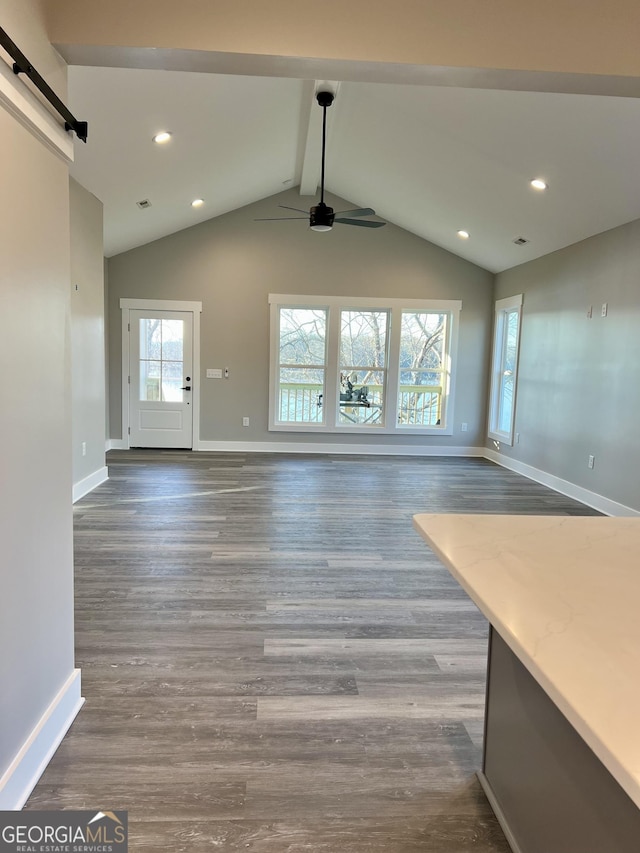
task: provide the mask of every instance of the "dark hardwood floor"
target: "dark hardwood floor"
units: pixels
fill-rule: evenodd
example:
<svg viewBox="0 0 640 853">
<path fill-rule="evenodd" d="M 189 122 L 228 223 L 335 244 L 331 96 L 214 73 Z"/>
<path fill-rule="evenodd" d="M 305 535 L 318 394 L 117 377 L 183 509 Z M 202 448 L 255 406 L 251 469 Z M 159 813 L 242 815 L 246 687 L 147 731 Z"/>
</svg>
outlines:
<svg viewBox="0 0 640 853">
<path fill-rule="evenodd" d="M 76 504 L 76 647 L 86 703 L 26 805 L 31 809 L 129 809 L 131 851 L 249 851 L 263 853 L 508 853 L 507 845 L 474 775 L 480 765 L 487 629 L 485 620 L 411 527 L 415 512 L 459 512 L 594 515 L 595 511 L 482 459 L 218 454 L 171 451 L 109 452 L 110 480 Z"/>
</svg>

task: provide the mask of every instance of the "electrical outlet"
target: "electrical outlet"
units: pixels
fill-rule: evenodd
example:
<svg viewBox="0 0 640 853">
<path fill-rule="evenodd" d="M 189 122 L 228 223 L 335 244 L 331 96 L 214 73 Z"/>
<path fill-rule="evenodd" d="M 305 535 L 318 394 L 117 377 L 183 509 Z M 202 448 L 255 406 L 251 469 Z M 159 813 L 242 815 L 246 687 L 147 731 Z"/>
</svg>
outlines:
<svg viewBox="0 0 640 853">
<path fill-rule="evenodd" d="M 589 305 L 586 313 L 586 317 L 589 319 L 591 319 L 593 315 L 593 310 L 591 305 Z"/>
<path fill-rule="evenodd" d="M 594 468 L 595 459 L 594 455 L 589 455 L 588 458 L 588 466 L 589 470 Z"/>
<path fill-rule="evenodd" d="M 461 431 L 464 432 L 468 431 L 468 424 L 464 422 L 461 425 Z"/>
<path fill-rule="evenodd" d="M 603 303 L 602 306 L 601 311 L 601 315 L 603 318 L 607 316 L 608 308 L 608 303 Z"/>
<path fill-rule="evenodd" d="M 519 444 L 520 442 L 520 434 L 518 431 L 515 435 L 515 440 L 516 444 Z"/>
<path fill-rule="evenodd" d="M 230 368 L 226 367 L 224 369 L 224 377 L 225 379 L 229 379 L 229 369 Z"/>
<path fill-rule="evenodd" d="M 82 442 L 82 455 L 83 457 L 86 456 L 87 448 L 87 444 L 86 442 Z"/>
<path fill-rule="evenodd" d="M 250 418 L 248 417 L 243 417 L 242 419 L 242 423 L 243 427 L 249 427 L 250 423 Z"/>
</svg>

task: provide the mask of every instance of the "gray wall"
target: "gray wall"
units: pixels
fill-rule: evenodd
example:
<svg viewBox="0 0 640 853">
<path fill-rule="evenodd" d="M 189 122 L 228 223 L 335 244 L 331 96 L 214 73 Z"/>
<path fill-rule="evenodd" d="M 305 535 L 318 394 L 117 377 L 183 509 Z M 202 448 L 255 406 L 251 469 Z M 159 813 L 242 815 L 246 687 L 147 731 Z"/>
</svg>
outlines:
<svg viewBox="0 0 640 853">
<path fill-rule="evenodd" d="M 462 299 L 454 436 L 377 436 L 374 441 L 391 445 L 483 446 L 484 442 L 488 336 L 491 319 L 493 274 L 390 224 L 379 230 L 340 226 L 325 234 L 312 233 L 304 221 L 254 222 L 255 217 L 280 216 L 279 203 L 306 208 L 310 202 L 291 190 L 109 259 L 108 267 L 109 289 L 109 328 L 110 436 L 121 439 L 121 324 L 119 303 L 120 297 L 197 300 L 203 303 L 201 339 L 202 373 L 209 367 L 230 367 L 230 380 L 206 380 L 201 377 L 201 440 L 224 441 L 362 443 L 372 439 L 367 436 L 268 432 L 269 320 L 268 293 L 451 299 Z M 353 207 L 349 202 L 330 196 L 326 199 L 338 210 Z M 251 427 L 241 428 L 242 416 L 250 416 Z M 460 433 L 461 422 L 468 422 L 468 433 Z"/>
<path fill-rule="evenodd" d="M 0 107 L 0 283 L 0 398 L 2 405 L 0 424 L 0 777 L 73 670 L 73 590 L 71 500 L 69 190 L 68 167 L 25 129 L 6 111 Z M 44 32 L 38 3 L 33 0 L 7 4 L 0 0 L 0 20 L 11 36 L 39 68 L 59 68 Z"/>
<path fill-rule="evenodd" d="M 105 384 L 103 206 L 99 200 L 72 179 L 70 185 L 71 275 L 72 407 L 72 437 L 73 484 L 76 484 L 105 467 Z M 87 446 L 85 456 L 82 447 L 83 443 Z"/>
<path fill-rule="evenodd" d="M 638 477 L 640 466 L 640 221 L 635 221 L 498 275 L 496 281 L 496 299 L 523 292 L 524 299 L 515 430 L 520 433 L 520 443 L 511 448 L 502 445 L 501 453 L 640 511 L 640 487 Z M 588 455 L 595 455 L 595 467 L 590 471 L 587 466 Z M 601 318 L 601 305 L 608 302 L 608 317 Z M 587 308 L 593 305 L 593 319 L 587 319 Z"/>
</svg>

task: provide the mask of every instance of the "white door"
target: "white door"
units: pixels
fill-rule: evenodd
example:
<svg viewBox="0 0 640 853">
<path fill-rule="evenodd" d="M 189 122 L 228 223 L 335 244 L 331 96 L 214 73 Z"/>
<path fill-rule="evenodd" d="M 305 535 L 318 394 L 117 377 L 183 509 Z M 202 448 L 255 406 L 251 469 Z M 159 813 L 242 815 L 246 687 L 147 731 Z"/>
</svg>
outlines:
<svg viewBox="0 0 640 853">
<path fill-rule="evenodd" d="M 193 407 L 192 403 L 193 375 L 193 312 L 145 309 L 129 311 L 130 356 L 129 375 L 129 445 L 134 447 L 193 448 Z"/>
</svg>

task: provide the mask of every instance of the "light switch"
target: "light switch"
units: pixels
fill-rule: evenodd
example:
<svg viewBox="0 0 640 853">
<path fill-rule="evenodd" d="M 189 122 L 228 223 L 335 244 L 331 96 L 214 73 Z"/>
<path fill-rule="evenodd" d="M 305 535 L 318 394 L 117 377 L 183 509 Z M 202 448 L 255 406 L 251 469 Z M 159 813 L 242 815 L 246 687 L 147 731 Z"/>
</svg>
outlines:
<svg viewBox="0 0 640 853">
<path fill-rule="evenodd" d="M 222 379 L 222 369 L 206 369 L 206 378 L 217 379 Z"/>
</svg>

